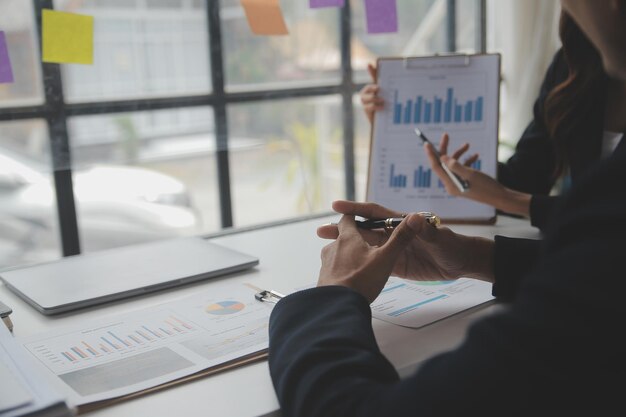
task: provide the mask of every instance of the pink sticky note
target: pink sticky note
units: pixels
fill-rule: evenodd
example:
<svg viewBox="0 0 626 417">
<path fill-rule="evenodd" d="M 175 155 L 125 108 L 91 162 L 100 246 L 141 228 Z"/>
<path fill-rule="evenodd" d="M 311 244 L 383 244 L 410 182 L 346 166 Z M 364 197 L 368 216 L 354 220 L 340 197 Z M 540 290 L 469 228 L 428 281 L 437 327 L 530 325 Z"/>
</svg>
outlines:
<svg viewBox="0 0 626 417">
<path fill-rule="evenodd" d="M 309 2 L 310 8 L 336 7 L 343 7 L 345 3 L 345 0 L 310 0 Z"/>
<path fill-rule="evenodd" d="M 0 31 L 0 83 L 13 83 L 14 79 L 7 45 L 4 31 Z"/>
<path fill-rule="evenodd" d="M 379 33 L 384 33 L 397 32 L 398 26 L 396 0 L 365 0 L 365 7 L 367 26 L 367 32 L 372 34 Z"/>
</svg>

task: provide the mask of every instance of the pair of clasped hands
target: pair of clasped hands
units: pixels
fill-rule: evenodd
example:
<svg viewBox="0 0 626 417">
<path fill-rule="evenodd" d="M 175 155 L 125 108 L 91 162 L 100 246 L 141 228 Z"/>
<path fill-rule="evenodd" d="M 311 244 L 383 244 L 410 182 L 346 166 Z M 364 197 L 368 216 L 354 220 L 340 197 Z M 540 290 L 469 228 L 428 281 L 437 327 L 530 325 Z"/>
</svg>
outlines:
<svg viewBox="0 0 626 417">
<path fill-rule="evenodd" d="M 318 286 L 339 285 L 350 288 L 361 294 L 371 303 L 380 293 L 391 275 L 416 281 L 445 280 L 457 279 L 462 276 L 493 282 L 493 241 L 488 239 L 457 234 L 446 227 L 438 227 L 428 222 L 426 217 L 419 213 L 402 214 L 374 203 L 362 203 L 343 200 L 333 201 L 332 209 L 343 215 L 339 222 L 320 226 L 317 230 L 318 237 L 334 240 L 322 249 L 321 256 L 322 264 L 319 275 Z M 404 217 L 400 224 L 391 231 L 380 229 L 369 230 L 357 227 L 355 216 L 371 219 L 382 219 L 396 217 Z"/>
</svg>

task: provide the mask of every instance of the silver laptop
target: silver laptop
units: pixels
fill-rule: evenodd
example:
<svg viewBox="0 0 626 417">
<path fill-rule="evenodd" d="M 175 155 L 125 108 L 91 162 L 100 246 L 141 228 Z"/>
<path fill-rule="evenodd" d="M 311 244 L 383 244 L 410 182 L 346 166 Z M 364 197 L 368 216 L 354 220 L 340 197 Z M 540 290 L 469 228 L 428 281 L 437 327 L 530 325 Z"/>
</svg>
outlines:
<svg viewBox="0 0 626 417">
<path fill-rule="evenodd" d="M 199 237 L 185 237 L 129 246 L 63 258 L 59 260 L 0 272 L 0 279 L 13 291 L 43 314 L 51 315 L 181 285 L 187 283 L 215 277 L 251 268 L 259 263 L 258 258 L 219 245 Z"/>
</svg>

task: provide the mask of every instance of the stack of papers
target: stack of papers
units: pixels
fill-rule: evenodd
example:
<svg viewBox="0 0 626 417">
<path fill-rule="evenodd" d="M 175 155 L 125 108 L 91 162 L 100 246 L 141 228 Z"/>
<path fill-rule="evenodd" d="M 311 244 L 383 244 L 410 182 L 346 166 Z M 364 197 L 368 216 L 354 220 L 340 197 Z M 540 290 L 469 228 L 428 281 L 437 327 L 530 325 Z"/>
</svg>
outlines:
<svg viewBox="0 0 626 417">
<path fill-rule="evenodd" d="M 31 360 L 6 327 L 0 323 L 0 417 L 34 416 L 41 417 L 62 417 L 75 415 L 66 404 L 64 397 L 44 383 L 40 375 L 33 369 Z"/>
</svg>

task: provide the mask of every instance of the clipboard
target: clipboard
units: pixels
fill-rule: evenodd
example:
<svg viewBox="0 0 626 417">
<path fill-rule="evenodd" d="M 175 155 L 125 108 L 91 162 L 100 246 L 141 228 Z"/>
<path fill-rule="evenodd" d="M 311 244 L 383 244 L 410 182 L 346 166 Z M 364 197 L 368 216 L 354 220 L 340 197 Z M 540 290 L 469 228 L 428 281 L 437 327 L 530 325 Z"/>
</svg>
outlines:
<svg viewBox="0 0 626 417">
<path fill-rule="evenodd" d="M 437 145 L 443 132 L 450 134 L 449 154 L 465 143 L 471 144 L 465 157 L 479 152 L 480 158 L 471 166 L 495 178 L 497 174 L 497 158 L 499 119 L 500 53 L 484 54 L 458 54 L 412 57 L 382 57 L 377 60 L 377 82 L 380 87 L 379 94 L 385 102 L 384 108 L 376 112 L 370 134 L 370 153 L 367 180 L 366 200 L 403 212 L 427 211 L 436 213 L 444 223 L 494 224 L 498 214 L 494 207 L 464 198 L 449 195 L 431 168 L 419 138 L 414 131 L 416 127 Z"/>
</svg>

